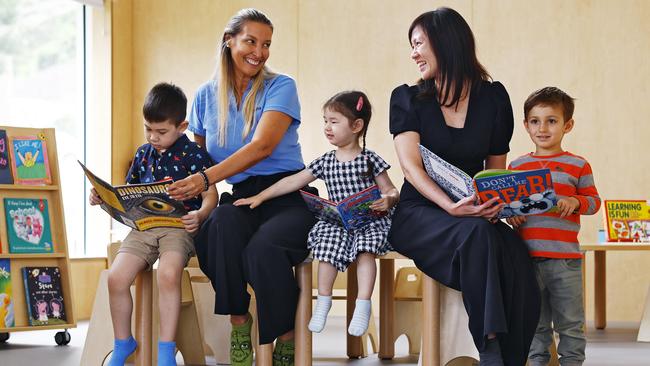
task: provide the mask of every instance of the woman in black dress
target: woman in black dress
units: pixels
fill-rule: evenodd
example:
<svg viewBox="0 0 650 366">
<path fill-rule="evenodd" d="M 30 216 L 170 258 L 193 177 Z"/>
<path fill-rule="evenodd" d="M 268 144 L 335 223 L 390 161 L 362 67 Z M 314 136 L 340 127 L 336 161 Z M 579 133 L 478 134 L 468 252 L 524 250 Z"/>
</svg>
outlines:
<svg viewBox="0 0 650 366">
<path fill-rule="evenodd" d="M 396 250 L 413 260 L 419 269 L 442 284 L 461 291 L 469 319 L 469 327 L 480 354 L 480 365 L 524 365 L 539 316 L 539 292 L 530 260 L 524 243 L 511 228 L 494 218 L 501 207 L 493 200 L 475 205 L 476 197 L 469 197 L 454 203 L 425 172 L 418 147 L 421 144 L 471 176 L 485 168 L 504 168 L 513 130 L 513 114 L 508 94 L 501 83 L 488 81 L 490 76 L 476 58 L 473 34 L 464 19 L 453 9 L 440 8 L 421 15 L 414 20 L 409 30 L 409 38 L 412 48 L 411 57 L 418 66 L 422 79 L 416 86 L 399 85 L 392 93 L 390 107 L 390 129 L 405 178 L 389 239 Z"/>
</svg>

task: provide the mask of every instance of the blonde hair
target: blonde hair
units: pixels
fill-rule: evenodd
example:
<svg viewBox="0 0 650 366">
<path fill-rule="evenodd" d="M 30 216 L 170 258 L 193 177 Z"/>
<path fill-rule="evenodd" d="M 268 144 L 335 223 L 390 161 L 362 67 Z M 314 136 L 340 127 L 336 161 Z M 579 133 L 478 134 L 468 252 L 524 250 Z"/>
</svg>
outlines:
<svg viewBox="0 0 650 366">
<path fill-rule="evenodd" d="M 227 38 L 235 36 L 241 32 L 244 24 L 247 22 L 255 22 L 267 25 L 273 30 L 273 25 L 266 15 L 256 9 L 250 8 L 239 10 L 230 20 L 224 30 L 220 47 L 219 64 L 215 74 L 216 84 L 216 92 L 217 104 L 219 113 L 218 117 L 219 127 L 219 146 L 225 146 L 228 131 L 229 91 L 235 89 L 234 70 L 234 63 L 230 49 L 227 45 Z M 255 113 L 255 103 L 258 92 L 263 88 L 264 81 L 277 75 L 265 65 L 260 72 L 253 77 L 253 82 L 250 91 L 243 102 L 243 108 L 245 125 L 242 134 L 242 141 L 251 131 L 254 123 Z"/>
</svg>

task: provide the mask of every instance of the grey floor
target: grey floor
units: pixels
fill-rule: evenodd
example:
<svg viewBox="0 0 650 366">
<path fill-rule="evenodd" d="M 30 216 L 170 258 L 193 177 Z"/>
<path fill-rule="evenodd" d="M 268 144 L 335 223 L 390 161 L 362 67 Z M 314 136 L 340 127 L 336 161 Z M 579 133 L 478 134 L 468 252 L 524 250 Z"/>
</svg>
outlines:
<svg viewBox="0 0 650 366">
<path fill-rule="evenodd" d="M 7 343 L 0 345 L 0 366 L 65 366 L 78 365 L 81 357 L 88 322 L 81 322 L 78 328 L 70 330 L 72 340 L 68 346 L 61 347 L 55 346 L 54 337 L 55 331 L 34 331 L 13 333 Z M 650 343 L 636 343 L 636 323 L 610 323 L 605 331 L 597 331 L 590 328 L 588 335 L 587 358 L 584 366 L 650 366 Z M 392 361 L 380 361 L 374 353 L 365 359 L 355 360 L 348 360 L 345 356 L 344 318 L 332 316 L 325 331 L 314 336 L 314 366 L 353 365 L 357 366 L 380 365 L 417 365 L 417 357 L 407 356 L 407 343 L 403 337 L 396 342 L 396 358 Z M 207 364 L 214 365 L 214 360 L 207 359 Z M 178 362 L 182 365 L 182 359 L 179 355 Z"/>
</svg>

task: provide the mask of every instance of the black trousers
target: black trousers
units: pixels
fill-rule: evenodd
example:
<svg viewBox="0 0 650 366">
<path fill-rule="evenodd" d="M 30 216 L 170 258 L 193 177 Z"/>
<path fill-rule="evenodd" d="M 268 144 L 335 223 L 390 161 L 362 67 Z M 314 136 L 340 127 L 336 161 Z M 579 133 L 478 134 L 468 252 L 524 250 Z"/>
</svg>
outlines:
<svg viewBox="0 0 650 366">
<path fill-rule="evenodd" d="M 215 313 L 226 315 L 245 315 L 248 311 L 250 296 L 247 291 L 247 282 L 255 291 L 259 330 L 259 340 L 261 344 L 271 343 L 279 336 L 294 328 L 299 289 L 292 268 L 308 257 L 307 236 L 316 220 L 306 206 L 300 194 L 296 192 L 270 200 L 252 210 L 247 206 L 238 207 L 231 204 L 234 200 L 254 195 L 293 172 L 273 175 L 252 177 L 233 186 L 233 194 L 223 194 L 219 204 L 204 223 L 195 239 L 196 250 L 201 269 L 210 280 L 215 291 Z"/>
<path fill-rule="evenodd" d="M 462 292 L 464 304 L 469 317 L 469 329 L 479 351 L 483 350 L 486 336 L 491 333 L 497 334 L 504 362 L 508 366 L 525 366 L 529 348 L 538 323 L 540 308 L 540 295 L 532 263 L 526 245 L 511 228 L 501 222 L 493 224 L 482 218 L 460 218 L 451 216 L 437 206 L 425 202 L 400 202 L 394 215 L 389 240 L 397 251 L 414 260 L 417 267 L 436 281 Z"/>
</svg>

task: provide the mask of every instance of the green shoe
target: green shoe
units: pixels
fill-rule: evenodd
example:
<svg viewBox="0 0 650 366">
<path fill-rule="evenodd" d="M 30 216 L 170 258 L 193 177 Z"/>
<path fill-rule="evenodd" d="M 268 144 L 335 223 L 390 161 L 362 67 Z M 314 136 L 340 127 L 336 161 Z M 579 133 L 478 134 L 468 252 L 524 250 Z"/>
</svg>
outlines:
<svg viewBox="0 0 650 366">
<path fill-rule="evenodd" d="M 295 344 L 293 339 L 287 341 L 283 341 L 277 340 L 273 354 L 273 366 L 294 366 L 295 356 Z"/>
<path fill-rule="evenodd" d="M 244 324 L 238 325 L 232 325 L 231 337 L 230 360 L 232 366 L 252 366 L 253 360 L 253 352 L 251 338 L 252 317 L 248 313 L 248 319 Z"/>
</svg>

